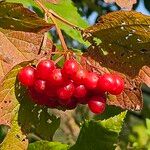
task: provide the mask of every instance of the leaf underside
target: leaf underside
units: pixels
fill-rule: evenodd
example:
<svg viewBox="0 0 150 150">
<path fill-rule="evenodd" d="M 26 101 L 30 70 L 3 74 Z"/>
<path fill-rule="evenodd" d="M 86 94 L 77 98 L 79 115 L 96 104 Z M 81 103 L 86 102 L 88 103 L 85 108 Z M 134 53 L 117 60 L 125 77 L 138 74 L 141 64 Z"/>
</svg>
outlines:
<svg viewBox="0 0 150 150">
<path fill-rule="evenodd" d="M 150 66 L 150 60 L 149 62 L 150 56 L 150 17 L 137 12 L 131 11 L 117 11 L 105 15 L 101 17 L 99 22 L 96 24 L 86 29 L 83 34 L 84 37 L 91 42 L 92 46 L 89 47 L 88 52 L 91 57 L 95 60 L 99 62 L 102 66 L 110 68 L 116 71 L 121 72 L 133 78 L 138 75 L 140 69 L 144 66 Z M 93 38 L 94 37 L 99 38 L 102 42 L 98 45 L 94 43 Z"/>
</svg>

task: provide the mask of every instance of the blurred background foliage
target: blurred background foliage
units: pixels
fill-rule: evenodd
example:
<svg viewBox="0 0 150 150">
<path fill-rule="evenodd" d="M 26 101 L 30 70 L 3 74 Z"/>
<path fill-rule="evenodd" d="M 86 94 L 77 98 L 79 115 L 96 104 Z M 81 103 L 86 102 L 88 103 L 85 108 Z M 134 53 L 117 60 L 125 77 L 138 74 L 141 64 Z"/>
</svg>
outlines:
<svg viewBox="0 0 150 150">
<path fill-rule="evenodd" d="M 137 150 L 150 150 L 150 96 L 150 88 L 149 88 L 144 85 L 143 84 L 142 91 L 143 91 L 144 107 L 142 111 L 140 112 L 136 112 L 128 111 L 128 115 L 127 116 L 121 133 L 118 140 L 117 146 L 116 150 Z M 91 25 L 97 22 L 99 17 L 109 12 L 115 11 L 121 9 L 115 4 L 107 4 L 102 0 L 73 0 L 74 4 L 77 8 L 80 15 Z M 138 1 L 136 5 L 134 5 L 133 9 L 139 12 L 141 12 L 145 14 L 150 15 L 150 0 L 136 0 Z M 78 124 L 80 127 L 80 123 L 85 119 L 87 119 L 92 118 L 91 117 L 88 112 L 88 111 L 83 108 L 77 108 L 75 117 Z M 71 38 L 67 33 L 64 33 L 65 39 L 66 40 L 69 47 L 79 49 L 85 52 L 86 48 L 83 44 L 79 43 Z M 104 119 L 109 118 L 109 117 L 119 113 L 121 111 L 120 109 L 115 107 L 109 106 L 107 109 L 106 113 L 100 116 L 94 116 L 94 119 Z M 2 142 L 7 132 L 8 128 L 8 127 L 4 126 L 0 126 L 0 142 Z M 50 31 L 50 36 L 53 40 L 53 41 L 59 45 L 59 40 L 55 30 Z M 29 137 L 30 142 L 32 142 L 40 139 L 35 135 L 30 134 Z M 30 9 L 34 10 L 41 17 L 43 17 L 43 15 L 38 8 L 32 7 L 31 5 Z M 64 141 L 62 142 L 69 143 L 65 141 Z"/>
</svg>

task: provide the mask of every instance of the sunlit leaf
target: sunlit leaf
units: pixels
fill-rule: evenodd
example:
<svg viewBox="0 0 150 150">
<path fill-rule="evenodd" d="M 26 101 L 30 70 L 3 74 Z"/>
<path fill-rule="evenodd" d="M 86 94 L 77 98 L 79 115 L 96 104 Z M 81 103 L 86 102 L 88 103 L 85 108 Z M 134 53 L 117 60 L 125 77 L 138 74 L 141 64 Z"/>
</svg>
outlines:
<svg viewBox="0 0 150 150">
<path fill-rule="evenodd" d="M 16 115 L 14 120 L 13 120 L 11 128 L 8 133 L 3 142 L 1 143 L 0 148 L 2 150 L 10 150 L 8 149 L 15 150 L 23 150 L 27 149 L 28 145 L 28 140 L 27 140 L 25 135 L 23 135 L 23 134 L 20 127 L 19 127 L 17 119 L 17 117 Z"/>
<path fill-rule="evenodd" d="M 59 143 L 60 142 L 54 142 L 42 141 L 39 141 L 29 144 L 28 150 L 43 150 L 41 149 L 46 150 L 67 150 L 68 149 L 68 145 Z"/>
<path fill-rule="evenodd" d="M 126 112 L 122 112 L 122 113 L 118 115 L 113 117 L 106 120 L 100 121 L 86 121 L 83 125 L 80 132 L 79 136 L 75 145 L 70 148 L 69 150 L 80 150 L 78 149 L 87 150 L 102 150 L 106 149 L 111 150 L 115 149 L 114 145 L 117 141 L 117 138 L 122 127 L 123 121 L 126 115 Z"/>
</svg>

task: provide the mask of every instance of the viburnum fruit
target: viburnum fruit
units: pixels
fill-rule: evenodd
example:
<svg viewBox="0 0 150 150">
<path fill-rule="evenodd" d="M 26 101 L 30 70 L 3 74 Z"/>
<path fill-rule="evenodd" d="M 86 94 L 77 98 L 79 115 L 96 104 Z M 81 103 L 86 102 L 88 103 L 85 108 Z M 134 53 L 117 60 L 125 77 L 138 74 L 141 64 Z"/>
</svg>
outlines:
<svg viewBox="0 0 150 150">
<path fill-rule="evenodd" d="M 114 84 L 113 89 L 109 91 L 111 93 L 109 94 L 117 95 L 121 94 L 124 89 L 124 80 L 119 76 L 115 74 L 113 76 Z"/>
<path fill-rule="evenodd" d="M 47 80 L 49 77 L 51 73 L 55 68 L 55 65 L 53 61 L 48 59 L 46 60 L 41 60 L 37 66 L 36 77 L 37 78 L 43 80 Z"/>
<path fill-rule="evenodd" d="M 25 86 L 32 86 L 34 84 L 35 76 L 35 68 L 34 68 L 31 66 L 27 66 L 23 68 L 22 68 L 18 74 L 18 79 L 21 84 Z"/>
<path fill-rule="evenodd" d="M 108 92 L 111 94 L 117 95 L 121 93 L 123 91 L 124 87 L 124 83 L 123 79 L 119 76 L 115 74 L 111 74 L 107 73 L 108 74 L 105 74 L 99 77 L 98 84 L 97 83 L 97 88 L 99 91 Z"/>
<path fill-rule="evenodd" d="M 42 80 L 35 80 L 34 83 L 34 87 L 37 92 L 41 93 L 45 91 L 46 85 L 46 81 Z"/>
<path fill-rule="evenodd" d="M 76 84 L 81 85 L 79 84 L 84 84 L 84 80 L 87 74 L 87 71 L 83 69 L 79 69 L 72 77 L 72 79 Z"/>
<path fill-rule="evenodd" d="M 63 68 L 64 69 L 62 69 L 64 74 L 70 76 L 70 77 L 74 75 L 78 70 L 79 68 L 79 66 L 78 62 L 72 59 L 65 61 Z"/>
<path fill-rule="evenodd" d="M 106 100 L 102 97 L 98 96 L 94 96 L 90 98 L 89 97 L 88 105 L 91 111 L 96 114 L 100 114 L 104 112 L 106 104 Z"/>
<path fill-rule="evenodd" d="M 74 92 L 75 88 L 74 84 L 71 82 L 70 82 L 65 85 L 59 88 L 58 87 L 57 94 L 58 98 L 65 100 L 70 99 L 72 96 Z"/>
<path fill-rule="evenodd" d="M 86 97 L 87 93 L 87 90 L 85 86 L 84 85 L 80 85 L 76 87 L 74 93 L 74 97 L 78 98 L 82 98 Z"/>
<path fill-rule="evenodd" d="M 94 72 L 90 72 L 83 68 L 81 66 L 76 60 L 72 59 L 66 60 L 62 68 L 58 68 L 52 60 L 47 59 L 45 60 L 41 60 L 38 64 L 36 68 L 29 66 L 22 68 L 18 74 L 18 78 L 22 85 L 26 86 L 28 90 L 29 95 L 34 103 L 51 108 L 55 108 L 63 110 L 69 109 L 74 109 L 79 104 L 88 104 L 89 108 L 93 113 L 97 114 L 101 114 L 105 110 L 106 104 L 106 96 L 107 92 L 114 95 L 118 95 L 123 91 L 124 87 L 124 81 L 119 75 L 107 73 L 103 75 L 100 75 Z"/>
<path fill-rule="evenodd" d="M 93 72 L 88 72 L 85 77 L 84 81 L 84 85 L 89 89 L 95 89 L 97 86 L 98 80 L 99 78 L 97 74 Z"/>
<path fill-rule="evenodd" d="M 49 78 L 49 82 L 54 85 L 58 86 L 64 84 L 65 82 L 64 78 L 63 77 L 61 69 L 54 69 L 51 73 Z"/>
<path fill-rule="evenodd" d="M 98 82 L 97 87 L 99 90 L 100 91 L 106 92 L 107 91 L 111 91 L 113 89 L 114 81 L 112 74 L 107 74 L 109 73 L 105 74 L 99 77 L 99 78 Z"/>
</svg>

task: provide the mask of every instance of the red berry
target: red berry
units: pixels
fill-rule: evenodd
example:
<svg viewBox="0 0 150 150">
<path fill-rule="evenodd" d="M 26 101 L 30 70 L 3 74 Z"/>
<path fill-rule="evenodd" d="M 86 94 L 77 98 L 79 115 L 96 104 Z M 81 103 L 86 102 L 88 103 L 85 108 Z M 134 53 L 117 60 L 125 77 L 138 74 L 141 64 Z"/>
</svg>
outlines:
<svg viewBox="0 0 150 150">
<path fill-rule="evenodd" d="M 77 63 L 78 62 L 72 59 L 71 59 L 69 60 L 68 60 L 64 63 L 63 70 L 64 75 L 68 75 L 71 76 L 75 74 L 78 70 L 79 68 L 79 64 Z"/>
<path fill-rule="evenodd" d="M 86 76 L 86 73 L 88 73 L 84 70 L 83 69 L 79 69 L 73 76 L 72 78 L 75 83 L 78 84 L 84 84 L 84 80 Z"/>
<path fill-rule="evenodd" d="M 87 73 L 85 78 L 84 81 L 84 85 L 89 89 L 95 89 L 97 86 L 98 79 L 99 79 L 97 74 L 93 72 L 88 72 L 90 73 Z"/>
<path fill-rule="evenodd" d="M 61 69 L 54 69 L 50 75 L 49 80 L 50 84 L 58 86 L 63 84 L 65 79 L 64 79 L 62 74 Z"/>
<path fill-rule="evenodd" d="M 105 74 L 99 77 L 99 78 L 98 82 L 97 87 L 100 92 L 107 92 L 105 91 L 109 92 L 113 90 L 111 89 L 114 89 L 114 82 L 115 82 L 112 74 L 107 74 L 109 73 Z"/>
<path fill-rule="evenodd" d="M 71 82 L 69 82 L 69 83 L 62 87 L 57 90 L 57 94 L 59 98 L 63 100 L 67 100 L 71 98 L 74 92 L 74 90 L 75 88 L 73 83 Z M 65 101 L 64 102 L 65 104 Z"/>
<path fill-rule="evenodd" d="M 34 83 L 34 87 L 36 91 L 40 93 L 44 92 L 46 85 L 46 81 L 42 80 L 36 80 Z"/>
<path fill-rule="evenodd" d="M 45 105 L 47 103 L 48 99 L 48 97 L 44 94 L 38 93 L 37 90 L 36 92 L 34 88 L 29 88 L 28 93 L 29 91 L 29 96 L 30 96 L 33 102 L 39 105 Z"/>
<path fill-rule="evenodd" d="M 49 77 L 53 69 L 54 70 L 55 69 L 55 65 L 53 61 L 51 60 L 41 60 L 37 66 L 36 77 L 39 79 L 43 80 L 47 80 Z"/>
<path fill-rule="evenodd" d="M 76 87 L 74 93 L 74 97 L 78 98 L 82 98 L 86 96 L 87 94 L 87 90 L 85 86 L 84 85 L 80 85 Z"/>
<path fill-rule="evenodd" d="M 100 114 L 104 112 L 106 106 L 106 102 L 104 98 L 98 96 L 94 96 L 90 98 L 88 102 L 89 109 L 94 113 L 96 114 Z"/>
<path fill-rule="evenodd" d="M 121 94 L 122 90 L 123 92 L 124 86 L 124 80 L 119 76 L 114 74 L 113 77 L 114 81 L 114 85 L 113 89 L 109 91 L 110 94 L 117 95 Z"/>
<path fill-rule="evenodd" d="M 31 66 L 27 66 L 23 68 L 22 68 L 18 74 L 18 79 L 22 85 L 27 86 L 32 86 L 34 84 L 35 72 L 35 68 L 34 68 Z"/>
</svg>

